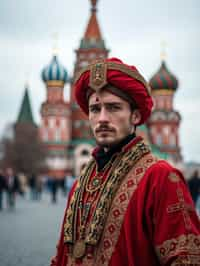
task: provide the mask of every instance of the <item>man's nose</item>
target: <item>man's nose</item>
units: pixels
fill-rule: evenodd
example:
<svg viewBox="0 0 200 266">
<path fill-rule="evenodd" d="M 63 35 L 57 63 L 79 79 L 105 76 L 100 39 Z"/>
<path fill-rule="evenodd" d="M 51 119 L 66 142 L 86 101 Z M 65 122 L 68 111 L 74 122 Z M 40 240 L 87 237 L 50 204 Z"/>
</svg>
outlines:
<svg viewBox="0 0 200 266">
<path fill-rule="evenodd" d="M 101 110 L 99 114 L 99 122 L 108 122 L 109 121 L 109 117 L 107 112 L 105 108 L 103 108 L 105 107 L 101 108 Z"/>
</svg>

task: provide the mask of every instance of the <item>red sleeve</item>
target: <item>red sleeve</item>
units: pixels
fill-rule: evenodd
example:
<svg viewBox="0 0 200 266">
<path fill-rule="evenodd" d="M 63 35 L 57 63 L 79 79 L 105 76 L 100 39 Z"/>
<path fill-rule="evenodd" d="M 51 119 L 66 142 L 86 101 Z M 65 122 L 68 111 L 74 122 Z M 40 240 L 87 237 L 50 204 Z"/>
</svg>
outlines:
<svg viewBox="0 0 200 266">
<path fill-rule="evenodd" d="M 58 243 L 56 247 L 57 251 L 55 256 L 51 258 L 51 261 L 50 266 L 61 266 L 62 264 L 62 263 L 64 252 L 65 247 L 64 242 L 64 227 L 67 211 L 69 203 L 75 189 L 77 182 L 78 181 L 75 181 L 69 193 L 67 204 L 67 207 L 66 207 L 64 216 L 61 229 L 60 236 Z M 67 257 L 65 254 L 65 258 Z"/>
<path fill-rule="evenodd" d="M 159 161 L 151 170 L 150 173 L 152 181 L 150 191 L 151 196 L 148 202 L 146 210 L 148 213 L 147 217 L 150 217 L 149 222 L 153 220 L 153 225 L 151 224 L 151 230 L 152 239 L 156 252 L 161 264 L 166 266 L 171 265 L 200 265 L 200 222 L 193 202 L 185 181 L 181 173 L 176 169 L 172 167 L 167 163 L 163 161 Z"/>
</svg>

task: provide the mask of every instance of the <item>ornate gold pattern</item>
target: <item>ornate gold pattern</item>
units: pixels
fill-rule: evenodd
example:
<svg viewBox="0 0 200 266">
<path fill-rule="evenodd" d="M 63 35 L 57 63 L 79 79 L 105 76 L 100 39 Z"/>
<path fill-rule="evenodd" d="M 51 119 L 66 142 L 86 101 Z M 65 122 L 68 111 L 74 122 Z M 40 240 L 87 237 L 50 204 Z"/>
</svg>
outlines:
<svg viewBox="0 0 200 266">
<path fill-rule="evenodd" d="M 181 256 L 174 261 L 171 265 L 174 266 L 199 266 L 200 264 L 200 256 L 192 255 L 183 255 L 185 256 Z"/>
<path fill-rule="evenodd" d="M 84 255 L 86 251 L 86 245 L 84 241 L 85 240 L 80 240 L 76 242 L 73 250 L 73 254 L 74 258 L 82 258 Z"/>
<path fill-rule="evenodd" d="M 89 87 L 97 91 L 98 91 L 107 84 L 107 75 L 106 77 L 107 71 L 107 64 L 103 63 L 105 62 L 101 60 L 102 61 L 97 61 L 96 63 L 91 65 L 90 70 L 90 74 Z"/>
<path fill-rule="evenodd" d="M 190 218 L 189 211 L 195 211 L 194 207 L 191 205 L 186 203 L 184 198 L 183 196 L 183 192 L 181 188 L 178 188 L 176 192 L 177 192 L 177 195 L 179 202 L 168 206 L 167 208 L 167 212 L 170 213 L 175 213 L 181 211 L 182 211 L 183 216 L 186 229 L 191 229 L 191 222 Z"/>
<path fill-rule="evenodd" d="M 93 216 L 91 217 L 91 221 L 87 229 L 85 243 L 89 245 L 96 246 L 102 234 L 105 224 L 107 216 L 114 196 L 121 182 L 137 161 L 142 158 L 145 154 L 149 153 L 149 148 L 143 142 L 139 142 L 127 152 L 122 152 L 118 154 L 113 163 L 111 168 L 110 173 L 107 178 L 104 187 L 100 193 L 98 201 Z M 82 175 L 79 180 L 75 191 L 71 199 L 67 213 L 66 220 L 64 227 L 64 243 L 75 244 L 76 240 L 77 217 L 78 209 L 83 192 L 85 189 L 88 178 L 90 175 L 94 166 L 94 160 L 92 160 L 87 167 Z"/>
<path fill-rule="evenodd" d="M 200 265 L 200 236 L 192 234 L 187 234 L 189 235 L 182 235 L 176 238 L 170 239 L 165 241 L 160 245 L 156 247 L 156 252 L 162 264 L 163 264 L 167 263 L 170 259 L 176 256 L 178 256 L 178 258 L 174 261 L 172 265 L 177 265 L 175 266 L 182 265 Z"/>
<path fill-rule="evenodd" d="M 111 170 L 111 166 L 113 162 L 114 156 L 113 156 L 106 165 L 105 165 L 101 171 L 98 171 L 98 167 L 96 162 L 95 165 L 95 171 L 96 173 L 94 177 L 90 180 L 90 178 L 88 178 L 85 189 L 87 192 L 91 193 L 95 192 L 103 187 L 106 180 L 103 181 L 103 179 L 102 175 L 108 171 L 109 173 Z M 89 177 L 91 173 L 89 173 L 88 177 Z"/>
<path fill-rule="evenodd" d="M 174 172 L 171 172 L 168 177 L 170 181 L 175 183 L 180 181 L 180 177 Z"/>
<path fill-rule="evenodd" d="M 90 87 L 96 90 L 96 88 L 100 89 L 101 88 L 107 84 L 107 76 L 105 71 L 105 74 L 102 70 L 106 71 L 109 70 L 110 69 L 114 70 L 118 70 L 139 81 L 144 85 L 149 95 L 151 90 L 149 85 L 148 83 L 139 72 L 130 68 L 130 67 L 123 64 L 121 64 L 113 62 L 105 62 L 105 60 L 104 60 L 97 62 L 100 64 L 101 62 L 101 72 L 100 70 L 97 72 L 93 72 L 99 74 L 96 76 L 91 71 L 90 76 L 91 80 L 94 80 L 94 87 Z M 95 69 L 97 63 L 95 61 L 95 63 L 84 68 L 82 68 L 75 78 L 75 82 L 79 81 L 78 80 L 84 72 L 89 71 L 94 68 Z M 93 86 L 93 82 L 91 81 L 90 80 L 91 84 L 88 86 Z M 105 77 L 104 75 L 103 77 L 103 72 L 104 73 Z M 99 81 L 102 80 L 101 82 Z M 101 85 L 104 84 L 103 86 Z M 103 66 L 104 64 L 104 68 Z"/>
<path fill-rule="evenodd" d="M 121 184 L 117 193 L 112 203 L 109 213 L 104 231 L 97 251 L 95 264 L 98 265 L 104 266 L 108 265 L 116 245 L 120 234 L 121 228 L 124 218 L 124 216 L 130 200 L 138 186 L 138 185 L 147 169 L 155 163 L 158 159 L 150 154 L 148 154 L 139 160 L 129 173 L 123 180 L 122 184 Z"/>
<path fill-rule="evenodd" d="M 92 266 L 96 265 L 96 266 L 98 265 L 94 264 L 94 262 L 93 258 L 91 254 L 90 254 L 86 256 L 85 256 L 81 262 L 81 266 Z M 69 254 L 67 260 L 67 266 L 75 266 L 77 265 L 76 260 L 76 259 Z M 98 266 L 100 266 L 99 264 Z"/>
</svg>

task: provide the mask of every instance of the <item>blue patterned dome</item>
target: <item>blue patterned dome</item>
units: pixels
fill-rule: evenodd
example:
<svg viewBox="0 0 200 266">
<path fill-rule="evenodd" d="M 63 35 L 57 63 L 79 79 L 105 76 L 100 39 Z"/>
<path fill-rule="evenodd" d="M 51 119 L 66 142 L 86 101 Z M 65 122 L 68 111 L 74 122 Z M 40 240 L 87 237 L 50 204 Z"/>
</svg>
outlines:
<svg viewBox="0 0 200 266">
<path fill-rule="evenodd" d="M 58 60 L 57 56 L 53 56 L 53 58 L 49 65 L 44 68 L 42 72 L 42 78 L 44 82 L 53 81 L 61 81 L 65 84 L 68 79 L 68 74 L 66 70 L 58 61 Z"/>
</svg>

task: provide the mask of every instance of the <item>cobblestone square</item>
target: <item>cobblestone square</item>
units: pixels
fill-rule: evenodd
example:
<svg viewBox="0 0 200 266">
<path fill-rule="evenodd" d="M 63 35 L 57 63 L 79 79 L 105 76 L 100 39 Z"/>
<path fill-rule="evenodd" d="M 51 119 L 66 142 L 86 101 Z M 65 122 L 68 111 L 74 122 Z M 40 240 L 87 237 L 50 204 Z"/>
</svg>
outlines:
<svg viewBox="0 0 200 266">
<path fill-rule="evenodd" d="M 4 208 L 0 213 L 0 266 L 45 266 L 49 265 L 51 256 L 55 254 L 56 243 L 58 239 L 66 202 L 66 198 L 61 195 L 59 195 L 57 204 L 51 204 L 50 195 L 43 193 L 41 201 L 32 201 L 29 199 L 29 195 L 24 199 L 19 196 L 17 197 L 16 208 L 13 210 L 8 210 L 5 205 Z"/>
</svg>

